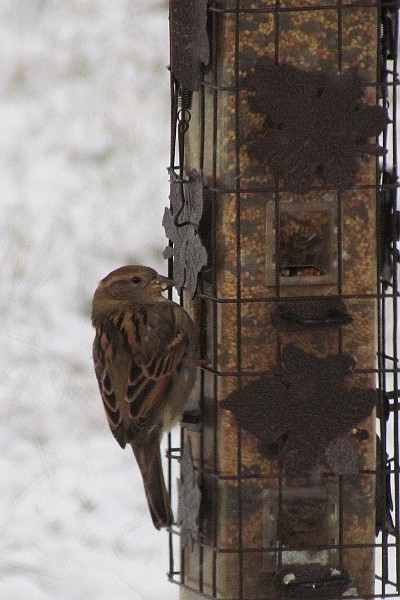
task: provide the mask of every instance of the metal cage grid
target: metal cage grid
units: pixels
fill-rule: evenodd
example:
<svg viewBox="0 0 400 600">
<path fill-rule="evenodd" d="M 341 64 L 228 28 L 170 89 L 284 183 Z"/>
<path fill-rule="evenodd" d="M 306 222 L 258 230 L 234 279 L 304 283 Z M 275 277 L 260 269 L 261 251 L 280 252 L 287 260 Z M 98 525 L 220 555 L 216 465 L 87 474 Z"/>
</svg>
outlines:
<svg viewBox="0 0 400 600">
<path fill-rule="evenodd" d="M 377 427 L 380 438 L 377 469 L 364 471 L 384 482 L 383 498 L 385 515 L 382 530 L 374 543 L 345 543 L 343 511 L 345 488 L 342 476 L 337 476 L 339 538 L 332 544 L 323 544 L 323 549 L 337 551 L 339 566 L 343 561 L 343 552 L 372 547 L 376 556 L 376 592 L 362 594 L 364 599 L 398 597 L 400 582 L 400 553 L 399 412 L 398 302 L 399 294 L 397 259 L 398 218 L 396 199 L 398 185 L 397 168 L 397 59 L 398 37 L 397 4 L 393 2 L 372 3 L 368 1 L 327 3 L 297 5 L 279 0 L 272 3 L 238 0 L 224 1 L 210 0 L 208 7 L 208 27 L 211 49 L 210 63 L 195 95 L 193 108 L 178 104 L 179 86 L 172 75 L 171 82 L 172 107 L 171 170 L 183 177 L 184 169 L 194 166 L 209 175 L 204 182 L 206 213 L 201 227 L 208 246 L 209 266 L 203 273 L 196 302 L 201 308 L 202 352 L 211 362 L 201 367 L 197 392 L 201 410 L 212 425 L 212 432 L 206 437 L 203 430 L 194 434 L 198 447 L 196 470 L 202 482 L 206 508 L 202 510 L 199 520 L 200 531 L 195 553 L 189 548 L 179 547 L 179 529 L 173 527 L 170 532 L 170 556 L 169 579 L 181 586 L 183 598 L 197 597 L 222 598 L 218 590 L 219 559 L 235 556 L 236 577 L 235 592 L 226 596 L 230 600 L 268 599 L 271 595 L 249 595 L 245 574 L 248 567 L 247 557 L 252 554 L 260 560 L 270 549 L 262 546 L 247 547 L 243 531 L 245 486 L 249 479 L 277 479 L 278 521 L 282 519 L 283 471 L 270 475 L 247 473 L 243 455 L 243 431 L 237 426 L 235 454 L 237 474 L 226 474 L 221 470 L 217 447 L 221 442 L 218 431 L 222 379 L 234 380 L 236 388 L 241 388 L 247 378 L 261 375 L 266 369 L 248 366 L 243 349 L 244 314 L 249 304 L 275 305 L 279 302 L 290 302 L 294 297 L 282 285 L 281 273 L 275 268 L 274 294 L 247 294 L 243 279 L 247 275 L 243 266 L 243 204 L 248 196 L 271 199 L 271 214 L 274 220 L 276 264 L 279 264 L 282 197 L 286 191 L 277 175 L 269 182 L 254 186 L 243 178 L 242 153 L 243 112 L 241 106 L 243 83 L 241 71 L 243 61 L 241 39 L 244 18 L 254 15 L 273 19 L 274 59 L 279 64 L 281 53 L 281 21 L 284 14 L 294 15 L 304 12 L 331 14 L 336 24 L 336 69 L 342 72 L 344 61 L 344 16 L 347 11 L 377 10 L 378 44 L 376 80 L 366 85 L 375 91 L 379 103 L 387 107 L 391 121 L 383 133 L 381 143 L 389 153 L 375 164 L 375 182 L 355 182 L 353 189 L 373 191 L 376 199 L 377 221 L 376 231 L 365 234 L 376 237 L 377 259 L 376 290 L 349 292 L 344 284 L 343 261 L 338 259 L 336 294 L 347 302 L 374 302 L 377 315 L 377 349 L 375 366 L 358 369 L 360 373 L 375 378 L 380 392 Z M 221 270 L 219 219 L 222 199 L 228 197 L 232 203 L 235 235 L 232 241 L 234 293 L 222 294 L 218 274 Z M 219 534 L 220 488 L 224 481 L 234 482 L 237 508 L 237 545 L 228 548 L 221 544 Z M 219 101 L 225 93 L 233 97 L 232 172 L 221 178 L 219 153 L 223 151 L 219 131 L 222 126 Z M 219 356 L 221 316 L 224 307 L 236 316 L 231 334 L 236 351 L 235 366 L 221 368 Z M 218 61 L 220 21 L 228 17 L 233 25 L 232 77 L 227 82 L 221 72 Z M 192 112 L 196 114 L 198 129 L 191 147 L 184 156 L 184 137 L 179 137 L 179 123 L 184 113 L 187 127 Z M 180 458 L 180 449 L 186 434 L 183 429 L 179 446 L 169 439 L 169 483 L 172 495 L 172 480 Z M 337 191 L 337 223 L 342 223 L 343 213 L 342 191 Z M 343 233 L 340 225 L 337 231 L 337 256 L 343 256 Z M 278 568 L 282 566 L 286 550 L 280 542 L 276 550 Z M 336 352 L 341 353 L 345 345 L 342 328 L 338 328 Z M 278 333 L 275 340 L 277 357 L 281 352 L 281 337 Z M 212 503 L 214 518 L 207 521 L 207 503 Z M 187 575 L 187 567 L 195 572 L 196 585 Z M 173 266 L 170 261 L 169 269 L 172 276 Z M 196 164 L 189 163 L 194 155 Z"/>
</svg>

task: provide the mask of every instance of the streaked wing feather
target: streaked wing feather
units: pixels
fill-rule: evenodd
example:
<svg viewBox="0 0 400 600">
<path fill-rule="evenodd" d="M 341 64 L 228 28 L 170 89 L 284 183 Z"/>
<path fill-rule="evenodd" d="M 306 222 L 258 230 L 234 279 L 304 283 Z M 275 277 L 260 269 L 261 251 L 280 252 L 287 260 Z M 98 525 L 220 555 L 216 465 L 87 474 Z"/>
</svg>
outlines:
<svg viewBox="0 0 400 600">
<path fill-rule="evenodd" d="M 127 310 L 114 316 L 96 335 L 93 348 L 96 375 L 110 428 L 120 445 L 124 447 L 127 441 L 131 441 L 146 424 L 155 412 L 178 367 L 184 356 L 188 342 L 187 335 L 176 326 L 173 309 L 168 305 L 151 314 L 145 309 Z M 119 357 L 114 355 L 114 349 L 117 345 L 119 353 L 124 353 L 130 365 L 125 392 L 116 393 L 116 389 L 121 389 L 120 380 L 121 373 L 117 363 Z M 129 406 L 128 412 L 124 406 L 127 402 Z"/>
<path fill-rule="evenodd" d="M 173 340 L 157 355 L 150 358 L 147 362 L 141 360 L 138 364 L 133 358 L 129 379 L 129 385 L 127 391 L 126 399 L 130 404 L 130 414 L 133 419 L 142 419 L 146 417 L 157 402 L 157 398 L 161 398 L 171 379 L 183 358 L 187 344 L 187 336 L 181 332 L 177 332 Z"/>
<path fill-rule="evenodd" d="M 118 401 L 112 385 L 112 381 L 107 364 L 106 356 L 111 357 L 111 351 L 109 347 L 110 343 L 106 336 L 102 332 L 101 336 L 96 335 L 93 346 L 93 355 L 96 377 L 98 382 L 100 393 L 108 422 L 111 430 L 120 445 L 125 448 L 126 442 L 125 437 L 121 429 L 121 415 L 118 406 Z"/>
<path fill-rule="evenodd" d="M 182 331 L 177 331 L 172 341 L 162 349 L 155 355 L 151 357 L 149 361 L 140 365 L 146 377 L 157 380 L 160 378 L 167 377 L 175 372 L 184 355 L 187 344 L 187 337 Z"/>
</svg>

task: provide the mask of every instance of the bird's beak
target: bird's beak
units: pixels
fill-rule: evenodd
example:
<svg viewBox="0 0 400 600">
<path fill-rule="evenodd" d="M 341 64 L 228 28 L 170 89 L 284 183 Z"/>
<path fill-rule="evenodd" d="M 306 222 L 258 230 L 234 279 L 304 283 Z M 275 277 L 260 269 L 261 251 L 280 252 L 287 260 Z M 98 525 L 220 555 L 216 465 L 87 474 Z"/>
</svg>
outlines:
<svg viewBox="0 0 400 600">
<path fill-rule="evenodd" d="M 150 283 L 148 287 L 152 293 L 160 293 L 166 290 L 166 289 L 174 286 L 174 281 L 171 279 L 164 276 L 158 274 L 156 278 L 150 282 Z"/>
</svg>

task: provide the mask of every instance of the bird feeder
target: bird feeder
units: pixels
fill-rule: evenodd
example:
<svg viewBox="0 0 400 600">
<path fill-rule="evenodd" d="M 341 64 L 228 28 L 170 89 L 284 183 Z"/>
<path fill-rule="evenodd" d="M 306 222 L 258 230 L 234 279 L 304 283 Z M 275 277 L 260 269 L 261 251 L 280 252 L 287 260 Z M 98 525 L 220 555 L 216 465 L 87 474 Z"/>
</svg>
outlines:
<svg viewBox="0 0 400 600">
<path fill-rule="evenodd" d="M 170 530 L 170 580 L 180 585 L 180 600 L 193 600 L 198 597 L 240 600 L 287 598 L 398 598 L 400 581 L 399 533 L 400 513 L 399 465 L 398 240 L 396 127 L 397 53 L 397 5 L 393 2 L 357 0 L 170 0 L 171 74 L 171 121 L 170 204 L 162 221 L 171 242 L 165 253 L 185 306 L 198 324 L 202 359 L 197 384 L 182 422 L 181 448 L 170 447 L 170 465 L 180 461 L 178 524 Z"/>
</svg>

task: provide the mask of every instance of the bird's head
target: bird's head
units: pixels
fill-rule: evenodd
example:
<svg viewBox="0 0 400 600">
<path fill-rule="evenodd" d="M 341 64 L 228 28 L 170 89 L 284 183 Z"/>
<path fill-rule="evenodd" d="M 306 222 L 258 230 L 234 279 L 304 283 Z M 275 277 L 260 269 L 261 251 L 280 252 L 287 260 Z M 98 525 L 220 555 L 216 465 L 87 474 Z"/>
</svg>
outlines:
<svg viewBox="0 0 400 600">
<path fill-rule="evenodd" d="M 135 265 L 126 265 L 111 272 L 100 281 L 94 295 L 93 301 L 92 320 L 95 321 L 97 316 L 103 315 L 124 303 L 128 305 L 138 303 L 142 304 L 158 302 L 165 300 L 161 293 L 174 284 L 173 280 L 160 275 L 153 269 L 148 267 Z"/>
</svg>

